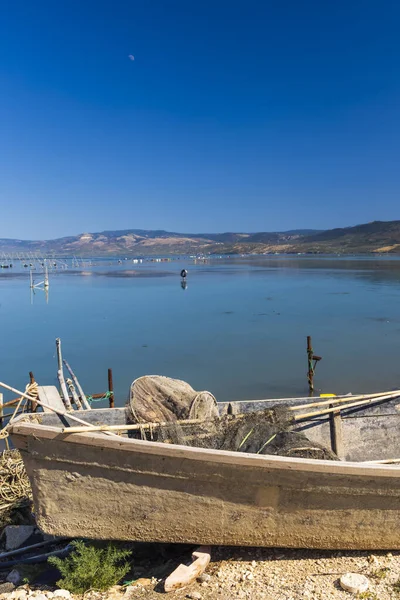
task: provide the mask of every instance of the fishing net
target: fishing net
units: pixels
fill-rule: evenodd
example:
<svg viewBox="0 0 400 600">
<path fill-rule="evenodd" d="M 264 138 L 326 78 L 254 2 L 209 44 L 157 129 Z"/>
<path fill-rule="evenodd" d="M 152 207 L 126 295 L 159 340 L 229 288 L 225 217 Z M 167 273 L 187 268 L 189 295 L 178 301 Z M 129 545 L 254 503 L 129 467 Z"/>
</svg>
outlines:
<svg viewBox="0 0 400 600">
<path fill-rule="evenodd" d="M 271 454 L 292 457 L 338 460 L 337 456 L 322 445 L 312 442 L 302 433 L 292 431 L 294 414 L 284 407 L 274 406 L 265 410 L 237 415 L 227 415 L 219 416 L 217 405 L 214 396 L 208 392 L 197 393 L 185 382 L 157 376 L 139 378 L 132 385 L 129 407 L 131 422 L 142 423 L 150 423 L 154 425 L 141 427 L 139 431 L 130 433 L 131 437 L 166 443 L 258 454 Z"/>
<path fill-rule="evenodd" d="M 162 376 L 142 376 L 131 384 L 129 407 L 134 422 L 159 422 L 192 419 L 208 419 L 218 416 L 218 410 L 215 397 L 208 391 L 196 392 L 187 382 Z"/>
<path fill-rule="evenodd" d="M 196 447 L 266 455 L 270 454 L 290 457 L 323 459 L 328 460 L 338 460 L 337 456 L 323 445 L 312 442 L 302 433 L 286 430 L 291 424 L 290 420 L 278 420 L 273 409 L 242 415 L 236 417 L 226 416 L 198 423 L 186 425 L 177 421 L 166 424 L 141 433 L 141 437 L 150 440 Z M 282 418 L 282 409 L 278 408 L 276 412 Z"/>
</svg>

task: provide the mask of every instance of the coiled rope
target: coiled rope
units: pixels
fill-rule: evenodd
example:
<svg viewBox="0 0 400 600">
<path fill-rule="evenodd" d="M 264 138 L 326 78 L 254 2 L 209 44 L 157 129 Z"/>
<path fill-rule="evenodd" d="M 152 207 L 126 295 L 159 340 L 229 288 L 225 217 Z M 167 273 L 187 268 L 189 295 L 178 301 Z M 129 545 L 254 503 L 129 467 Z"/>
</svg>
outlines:
<svg viewBox="0 0 400 600">
<path fill-rule="evenodd" d="M 26 503 L 31 499 L 32 495 L 29 480 L 25 470 L 22 458 L 18 450 L 6 450 L 0 456 L 0 514 L 4 511 Z"/>
<path fill-rule="evenodd" d="M 8 437 L 9 435 L 9 429 L 13 422 L 16 417 L 20 411 L 21 405 L 24 402 L 21 412 L 24 412 L 28 401 L 21 396 L 17 403 L 15 408 L 12 414 L 9 419 L 8 423 L 0 430 L 0 440 L 4 438 L 6 445 L 8 451 L 9 449 Z M 25 389 L 25 393 L 34 399 L 38 399 L 38 383 L 34 382 L 26 385 Z"/>
<path fill-rule="evenodd" d="M 5 426 L 0 431 L 0 440 L 4 438 L 7 449 L 0 453 L 0 515 L 4 515 L 5 512 L 14 508 L 28 504 L 32 498 L 32 494 L 29 480 L 25 470 L 24 463 L 18 450 L 10 450 L 8 441 L 9 429 L 17 415 L 25 410 L 28 401 L 22 397 L 17 402 L 13 412 Z M 36 381 L 28 384 L 25 388 L 25 393 L 33 399 L 38 399 L 38 385 Z"/>
</svg>

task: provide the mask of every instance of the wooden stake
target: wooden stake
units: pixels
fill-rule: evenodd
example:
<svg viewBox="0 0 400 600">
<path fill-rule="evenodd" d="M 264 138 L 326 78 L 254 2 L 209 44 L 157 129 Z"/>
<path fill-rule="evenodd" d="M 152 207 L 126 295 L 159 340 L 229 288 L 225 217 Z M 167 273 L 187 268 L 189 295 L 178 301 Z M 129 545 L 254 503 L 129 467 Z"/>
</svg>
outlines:
<svg viewBox="0 0 400 600">
<path fill-rule="evenodd" d="M 71 393 L 73 400 L 78 410 L 82 410 L 82 405 L 77 393 L 73 382 L 71 379 L 67 379 L 66 382 L 68 388 Z"/>
<path fill-rule="evenodd" d="M 313 351 L 312 344 L 311 336 L 307 336 L 307 345 L 308 367 L 308 371 L 307 375 L 309 387 L 310 395 L 311 396 L 313 395 L 314 387 L 314 376 L 316 365 L 322 358 L 322 357 L 314 355 Z"/>
<path fill-rule="evenodd" d="M 37 403 L 35 402 L 31 402 L 33 403 L 29 403 L 28 408 L 28 412 L 32 412 L 32 413 L 36 412 L 37 408 Z M 32 371 L 29 372 L 30 384 L 36 383 L 35 382 L 35 380 L 34 375 Z"/>
<path fill-rule="evenodd" d="M 109 398 L 109 408 L 114 408 L 114 398 L 113 381 L 113 377 L 112 370 L 110 367 L 108 370 L 108 390 L 110 395 Z"/>
<path fill-rule="evenodd" d="M 340 408 L 335 409 L 337 410 L 330 414 L 330 425 L 331 443 L 332 451 L 337 455 L 340 460 L 343 460 L 344 456 L 343 434 L 342 427 L 342 418 L 340 412 Z M 330 408 L 334 408 L 331 405 Z"/>
<path fill-rule="evenodd" d="M 81 386 L 75 374 L 69 364 L 64 358 L 63 362 L 68 370 L 74 382 L 75 386 L 78 391 L 78 394 L 83 404 L 86 409 L 91 409 L 90 403 L 87 400 L 86 395 L 85 395 Z"/>
<path fill-rule="evenodd" d="M 58 372 L 57 374 L 60 385 L 61 391 L 63 398 L 64 404 L 67 410 L 70 411 L 72 410 L 72 407 L 66 385 L 63 372 L 63 368 L 61 348 L 61 339 L 56 337 L 56 344 L 58 363 Z"/>
<path fill-rule="evenodd" d="M 312 347 L 311 336 L 307 336 L 307 345 L 308 367 L 308 371 L 307 376 L 310 394 L 311 396 L 312 394 L 314 389 L 314 385 L 313 381 L 314 375 L 313 365 L 312 361 L 313 351 Z"/>
</svg>

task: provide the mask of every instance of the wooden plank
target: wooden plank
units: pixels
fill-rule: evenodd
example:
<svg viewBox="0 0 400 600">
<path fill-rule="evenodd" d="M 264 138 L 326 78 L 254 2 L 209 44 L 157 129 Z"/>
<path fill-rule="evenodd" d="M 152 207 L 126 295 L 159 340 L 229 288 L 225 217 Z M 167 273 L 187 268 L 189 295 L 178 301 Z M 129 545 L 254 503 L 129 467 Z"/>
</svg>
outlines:
<svg viewBox="0 0 400 600">
<path fill-rule="evenodd" d="M 64 404 L 60 395 L 56 387 L 54 386 L 38 386 L 38 396 L 40 401 L 52 407 L 56 410 L 61 411 L 65 410 Z M 43 406 L 44 412 L 52 412 L 51 409 Z"/>
<path fill-rule="evenodd" d="M 343 430 L 342 432 L 342 420 L 340 410 L 338 410 L 330 414 L 331 438 L 331 443 L 332 451 L 337 455 L 340 460 L 344 460 Z"/>
<path fill-rule="evenodd" d="M 64 427 L 62 430 L 63 433 L 83 433 L 99 431 L 132 431 L 149 430 L 153 428 L 169 426 L 173 425 L 178 422 L 181 427 L 183 426 L 204 423 L 204 420 L 200 419 L 191 419 L 193 420 L 171 421 L 147 423 L 112 425 L 97 425 Z M 239 414 L 238 418 L 240 418 Z"/>
<path fill-rule="evenodd" d="M 327 460 L 285 457 L 274 455 L 249 454 L 236 452 L 176 445 L 159 442 L 149 442 L 116 435 L 105 438 L 101 432 L 79 433 L 75 435 L 68 435 L 68 428 L 65 433 L 64 443 L 88 447 L 101 447 L 103 451 L 112 449 L 158 457 L 162 463 L 166 458 L 190 459 L 200 462 L 209 462 L 215 465 L 228 463 L 245 467 L 254 467 L 259 466 L 268 470 L 282 469 L 291 472 L 330 473 L 337 475 L 353 476 L 367 476 L 376 480 L 381 479 L 399 478 L 399 470 L 395 467 L 356 462 L 344 462 Z M 40 440 L 49 440 L 52 445 L 61 432 L 60 428 L 46 426 L 24 421 L 25 415 L 21 415 L 14 423 L 10 432 L 18 443 L 22 442 L 22 437 Z"/>
</svg>

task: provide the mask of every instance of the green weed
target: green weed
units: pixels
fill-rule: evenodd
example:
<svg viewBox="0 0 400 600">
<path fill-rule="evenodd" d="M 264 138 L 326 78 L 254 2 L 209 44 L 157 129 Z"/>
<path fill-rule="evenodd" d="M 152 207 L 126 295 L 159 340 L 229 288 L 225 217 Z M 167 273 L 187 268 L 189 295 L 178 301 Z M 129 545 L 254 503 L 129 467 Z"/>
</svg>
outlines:
<svg viewBox="0 0 400 600">
<path fill-rule="evenodd" d="M 117 583 L 127 574 L 130 569 L 130 565 L 126 560 L 131 554 L 131 550 L 120 549 L 111 543 L 105 546 L 90 544 L 86 545 L 82 540 L 71 542 L 75 549 L 67 558 L 63 559 L 56 557 L 49 558 L 48 562 L 53 565 L 59 570 L 62 577 L 56 584 L 62 588 L 66 589 L 75 594 L 82 594 L 91 589 L 99 591 L 105 591 Z"/>
<path fill-rule="evenodd" d="M 390 571 L 390 568 L 386 567 L 383 567 L 378 569 L 371 574 L 372 577 L 376 579 L 383 579 L 387 576 Z"/>
</svg>

